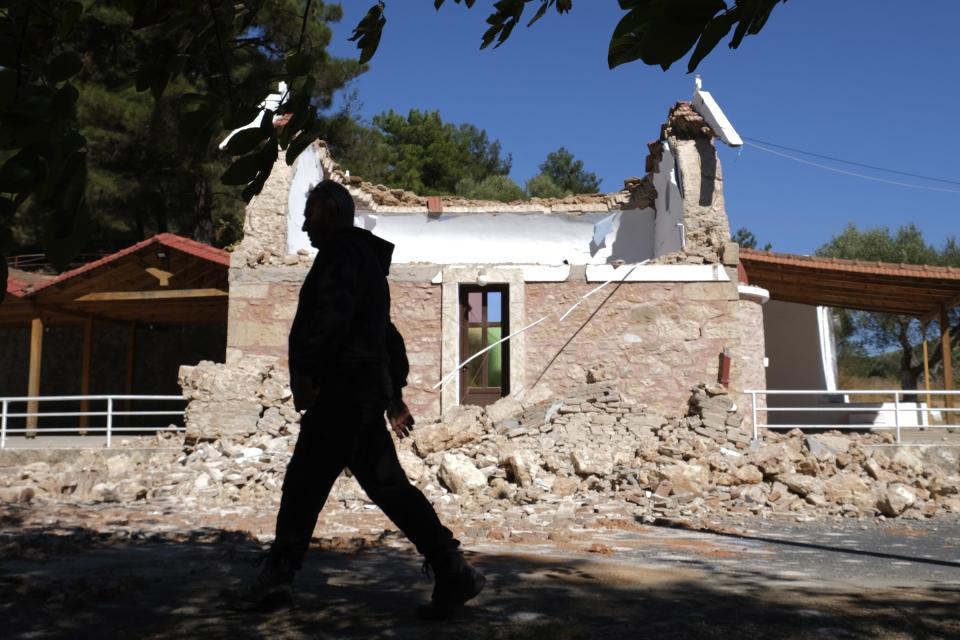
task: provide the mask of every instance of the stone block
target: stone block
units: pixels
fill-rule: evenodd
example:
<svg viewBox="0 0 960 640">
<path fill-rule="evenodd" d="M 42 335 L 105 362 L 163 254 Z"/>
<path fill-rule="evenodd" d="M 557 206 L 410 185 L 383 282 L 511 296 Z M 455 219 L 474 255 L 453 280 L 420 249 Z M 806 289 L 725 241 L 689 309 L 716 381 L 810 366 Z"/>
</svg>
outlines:
<svg viewBox="0 0 960 640">
<path fill-rule="evenodd" d="M 573 451 L 570 456 L 571 462 L 577 475 L 584 477 L 590 476 L 605 477 L 613 472 L 614 464 L 614 460 L 612 455 L 608 452 L 597 449 L 587 448 L 581 448 Z"/>
<path fill-rule="evenodd" d="M 482 436 L 483 430 L 482 408 L 471 406 L 457 406 L 450 409 L 444 416 L 443 421 L 436 423 L 417 427 L 413 433 L 413 440 L 416 451 L 422 458 L 432 453 L 448 450 L 477 440 Z"/>
<path fill-rule="evenodd" d="M 670 483 L 672 487 L 671 495 L 681 497 L 701 496 L 709 488 L 710 476 L 709 469 L 704 465 L 685 463 L 662 466 L 657 472 L 659 479 Z"/>
<path fill-rule="evenodd" d="M 876 505 L 877 509 L 886 516 L 891 517 L 898 516 L 917 501 L 917 496 L 915 490 L 901 483 L 892 483 L 885 488 L 881 493 Z"/>
<path fill-rule="evenodd" d="M 534 486 L 537 467 L 533 461 L 534 459 L 533 454 L 527 451 L 511 451 L 502 456 L 500 460 L 500 464 L 507 472 L 508 479 L 520 486 L 525 488 Z"/>
<path fill-rule="evenodd" d="M 438 478 L 452 493 L 465 494 L 487 486 L 487 480 L 483 473 L 463 454 L 444 454 L 438 472 Z"/>
<path fill-rule="evenodd" d="M 257 400 L 205 401 L 194 400 L 188 405 L 185 416 L 186 428 L 185 436 L 189 441 L 212 440 L 223 438 L 237 438 L 249 436 L 256 432 L 262 407 Z"/>
</svg>

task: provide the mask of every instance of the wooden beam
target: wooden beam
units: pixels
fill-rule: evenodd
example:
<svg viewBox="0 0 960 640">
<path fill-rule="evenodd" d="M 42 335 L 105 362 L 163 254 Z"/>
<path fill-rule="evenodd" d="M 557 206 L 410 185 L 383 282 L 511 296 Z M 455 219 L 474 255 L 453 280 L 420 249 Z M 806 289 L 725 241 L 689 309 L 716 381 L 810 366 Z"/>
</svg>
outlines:
<svg viewBox="0 0 960 640">
<path fill-rule="evenodd" d="M 128 301 L 144 301 L 174 299 L 224 297 L 228 297 L 227 290 L 212 288 L 200 289 L 161 290 L 145 291 L 122 291 L 90 293 L 76 298 L 75 302 L 105 302 Z"/>
<path fill-rule="evenodd" d="M 952 358 L 950 339 L 950 332 L 947 314 L 948 309 L 946 305 L 941 305 L 940 310 L 941 340 L 944 374 L 944 386 L 945 390 L 953 390 L 953 381 Z M 945 395 L 945 404 L 947 408 L 953 408 L 954 404 L 951 395 Z"/>
<path fill-rule="evenodd" d="M 945 307 L 948 311 L 954 307 L 960 305 L 960 294 L 957 294 L 948 300 L 933 308 L 921 318 L 921 322 L 929 322 L 937 318 L 940 313 L 941 307 Z"/>
<path fill-rule="evenodd" d="M 126 360 L 125 394 L 130 396 L 133 392 L 135 365 L 136 337 L 136 322 L 130 322 L 129 327 Z M 130 411 L 130 400 L 124 401 L 124 411 Z M 125 416 L 124 425 L 129 427 L 130 416 Z"/>
<path fill-rule="evenodd" d="M 28 396 L 39 396 L 40 392 L 42 349 L 44 322 L 42 318 L 38 316 L 32 319 L 30 345 L 30 355 L 28 379 Z M 31 438 L 35 437 L 38 421 L 37 416 L 28 416 L 26 420 L 26 437 Z M 28 401 L 27 408 L 27 413 L 36 413 L 38 409 L 38 401 Z"/>
<path fill-rule="evenodd" d="M 92 355 L 92 337 L 93 319 L 88 317 L 85 321 L 83 327 L 83 347 L 80 391 L 81 395 L 86 396 L 90 394 L 90 386 Z M 89 425 L 89 416 L 84 415 L 80 417 L 79 423 L 81 435 L 86 435 L 86 429 Z M 89 400 L 82 400 L 80 408 L 81 412 L 89 412 Z"/>
</svg>

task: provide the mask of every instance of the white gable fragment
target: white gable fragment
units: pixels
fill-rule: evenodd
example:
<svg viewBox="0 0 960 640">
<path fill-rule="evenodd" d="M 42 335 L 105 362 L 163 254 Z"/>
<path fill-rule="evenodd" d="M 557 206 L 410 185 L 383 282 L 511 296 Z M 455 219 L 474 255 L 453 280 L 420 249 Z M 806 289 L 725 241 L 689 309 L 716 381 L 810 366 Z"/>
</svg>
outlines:
<svg viewBox="0 0 960 640">
<path fill-rule="evenodd" d="M 695 89 L 692 104 L 695 111 L 702 116 L 721 140 L 729 146 L 735 147 L 743 145 L 743 141 L 718 104 L 709 92 L 702 90 L 699 75 L 695 82 Z"/>
</svg>

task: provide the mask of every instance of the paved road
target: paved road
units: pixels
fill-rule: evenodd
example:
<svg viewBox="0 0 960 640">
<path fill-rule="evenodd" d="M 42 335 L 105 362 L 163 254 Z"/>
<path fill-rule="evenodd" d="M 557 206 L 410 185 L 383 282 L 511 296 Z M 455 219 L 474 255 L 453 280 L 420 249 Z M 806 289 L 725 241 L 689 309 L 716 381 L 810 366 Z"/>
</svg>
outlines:
<svg viewBox="0 0 960 640">
<path fill-rule="evenodd" d="M 429 595 L 430 582 L 420 574 L 417 553 L 395 532 L 378 538 L 361 532 L 354 537 L 321 535 L 298 580 L 298 605 L 288 612 L 254 615 L 233 613 L 223 606 L 221 587 L 250 579 L 263 546 L 251 535 L 217 526 L 173 524 L 158 509 L 124 518 L 118 505 L 93 529 L 81 525 L 95 521 L 88 515 L 72 521 L 64 514 L 34 522 L 29 509 L 9 507 L 0 512 L 0 614 L 6 638 L 140 637 L 149 638 L 414 638 L 567 640 L 585 638 L 960 638 L 960 520 L 952 517 L 922 522 L 892 522 L 862 527 L 857 523 L 771 523 L 759 521 L 716 528 L 723 533 L 627 524 L 615 529 L 559 531 L 548 544 L 469 543 L 472 560 L 490 577 L 489 587 L 457 621 L 425 627 L 410 612 Z"/>
</svg>

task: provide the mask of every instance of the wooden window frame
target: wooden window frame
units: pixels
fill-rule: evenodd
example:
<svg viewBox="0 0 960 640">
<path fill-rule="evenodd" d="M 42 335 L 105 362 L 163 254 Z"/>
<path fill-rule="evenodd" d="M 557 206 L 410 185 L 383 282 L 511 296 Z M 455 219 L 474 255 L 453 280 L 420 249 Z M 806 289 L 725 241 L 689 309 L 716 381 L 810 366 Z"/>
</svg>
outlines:
<svg viewBox="0 0 960 640">
<path fill-rule="evenodd" d="M 471 355 L 469 348 L 469 328 L 482 328 L 481 348 L 489 347 L 488 328 L 501 328 L 501 338 L 509 335 L 510 286 L 505 283 L 483 285 L 463 284 L 459 285 L 459 339 L 461 362 Z M 510 393 L 510 345 L 507 341 L 501 344 L 501 385 L 497 387 L 470 387 L 468 377 L 472 369 L 468 366 L 460 370 L 460 380 L 459 400 L 461 405 L 473 405 L 484 406 L 495 402 Z M 501 293 L 501 321 L 493 323 L 489 322 L 487 309 L 488 293 Z M 469 322 L 469 293 L 482 293 L 482 308 L 480 322 Z M 480 357 L 481 364 L 480 377 L 484 380 L 488 380 L 488 353 Z"/>
</svg>

